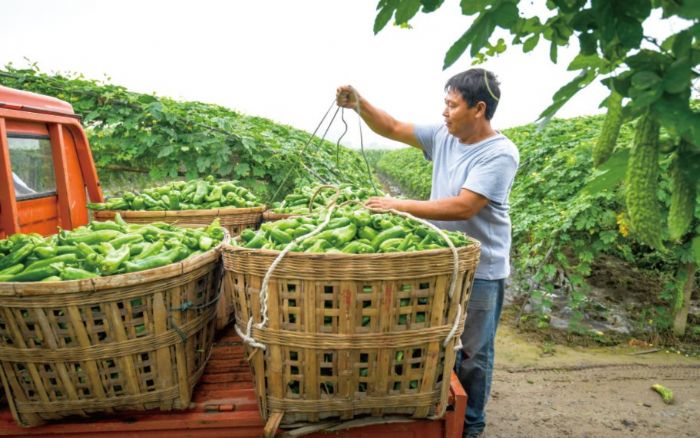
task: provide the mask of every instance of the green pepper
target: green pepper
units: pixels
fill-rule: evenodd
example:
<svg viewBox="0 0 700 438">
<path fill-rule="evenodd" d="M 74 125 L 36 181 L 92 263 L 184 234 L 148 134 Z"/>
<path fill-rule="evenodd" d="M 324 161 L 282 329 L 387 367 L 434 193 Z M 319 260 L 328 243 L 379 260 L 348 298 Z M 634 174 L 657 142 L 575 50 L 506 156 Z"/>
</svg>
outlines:
<svg viewBox="0 0 700 438">
<path fill-rule="evenodd" d="M 111 252 L 106 255 L 100 266 L 101 271 L 105 274 L 109 275 L 114 273 L 118 270 L 121 265 L 129 259 L 130 251 L 129 246 L 122 246 L 122 247 Z"/>
<path fill-rule="evenodd" d="M 211 202 L 220 201 L 220 200 L 222 196 L 222 188 L 219 186 L 217 186 L 213 188 L 209 194 L 205 196 L 206 201 Z"/>
<path fill-rule="evenodd" d="M 151 243 L 147 242 L 143 241 L 145 242 L 140 242 L 135 244 L 129 245 L 130 251 L 130 258 L 133 258 L 133 256 L 136 256 L 142 253 L 147 247 L 151 245 Z"/>
<path fill-rule="evenodd" d="M 120 232 L 124 232 L 124 227 L 111 220 L 100 222 L 91 222 L 90 227 L 93 231 L 106 230 L 115 230 Z"/>
<path fill-rule="evenodd" d="M 36 246 L 32 243 L 26 243 L 15 250 L 13 246 L 13 251 L 8 255 L 0 259 L 0 270 L 4 269 L 19 263 L 23 262 L 33 251 Z"/>
<path fill-rule="evenodd" d="M 25 269 L 25 265 L 21 263 L 14 265 L 5 269 L 0 271 L 0 276 L 9 275 L 13 275 L 18 273 Z"/>
<path fill-rule="evenodd" d="M 193 204 L 202 204 L 205 198 L 209 191 L 209 186 L 207 182 L 199 180 L 196 184 L 196 189 L 192 201 Z"/>
<path fill-rule="evenodd" d="M 146 270 L 164 266 L 175 262 L 181 257 L 183 257 L 182 248 L 174 248 L 165 252 L 135 261 L 129 261 L 125 262 L 126 272 L 133 272 Z M 186 253 L 188 256 L 189 252 Z"/>
<path fill-rule="evenodd" d="M 311 253 L 324 253 L 331 246 L 328 241 L 327 241 L 323 239 L 316 239 L 311 246 L 304 250 L 304 252 Z"/>
<path fill-rule="evenodd" d="M 131 206 L 133 210 L 144 210 L 145 208 L 145 202 L 143 196 L 139 195 L 138 197 L 137 195 L 133 201 Z"/>
<path fill-rule="evenodd" d="M 34 270 L 43 267 L 48 266 L 52 264 L 61 262 L 68 263 L 77 263 L 78 259 L 77 255 L 73 253 L 58 255 L 52 258 L 39 260 L 30 264 L 26 267 L 25 271 L 30 270 Z"/>
<path fill-rule="evenodd" d="M 316 227 L 316 226 L 308 224 L 302 224 L 296 228 L 289 230 L 288 233 L 291 234 L 292 238 L 295 238 L 308 234 L 313 231 Z"/>
<path fill-rule="evenodd" d="M 68 243 L 76 244 L 81 242 L 86 244 L 91 245 L 97 244 L 101 242 L 106 242 L 114 239 L 124 234 L 120 232 L 121 231 L 106 229 L 78 235 L 77 236 L 71 235 L 67 240 Z"/>
<path fill-rule="evenodd" d="M 360 238 L 369 240 L 370 242 L 377 236 L 378 232 L 373 228 L 369 226 L 364 226 L 359 230 L 358 235 Z"/>
<path fill-rule="evenodd" d="M 355 210 L 352 214 L 352 219 L 359 229 L 370 224 L 372 220 L 371 215 L 369 211 L 365 209 L 361 209 L 359 210 Z"/>
<path fill-rule="evenodd" d="M 50 258 L 55 256 L 56 254 L 57 256 L 57 248 L 54 246 L 38 246 L 34 249 L 33 253 L 38 257 L 42 259 Z"/>
<path fill-rule="evenodd" d="M 60 281 L 63 279 L 61 277 L 56 275 L 52 275 L 44 278 L 41 280 L 39 281 L 43 282 L 47 282 Z"/>
<path fill-rule="evenodd" d="M 66 267 L 60 270 L 60 279 L 65 281 L 86 279 L 98 277 L 101 275 L 95 273 L 84 270 L 79 268 L 70 267 Z"/>
<path fill-rule="evenodd" d="M 381 252 L 393 252 L 397 251 L 403 240 L 403 238 L 390 238 L 385 240 L 379 245 L 378 250 Z"/>
<path fill-rule="evenodd" d="M 287 233 L 284 231 L 277 228 L 274 228 L 270 230 L 270 235 L 273 240 L 277 243 L 284 244 L 286 244 L 292 241 L 292 237 Z"/>
<path fill-rule="evenodd" d="M 125 234 L 114 239 L 108 242 L 116 249 L 120 249 L 124 244 L 132 244 L 142 242 L 144 239 L 141 234 L 132 233 L 130 234 Z"/>
<path fill-rule="evenodd" d="M 39 267 L 35 269 L 28 269 L 12 277 L 9 281 L 18 282 L 23 282 L 40 281 L 47 277 L 56 275 L 59 273 L 59 269 L 63 267 L 64 263 L 55 263 L 50 265 Z"/>
<path fill-rule="evenodd" d="M 375 249 L 379 249 L 380 245 L 385 241 L 389 239 L 397 238 L 401 238 L 405 237 L 406 233 L 405 229 L 398 225 L 385 229 L 376 236 L 372 241 L 372 245 Z"/>
<path fill-rule="evenodd" d="M 341 248 L 344 244 L 353 240 L 355 236 L 357 231 L 357 227 L 354 223 L 350 223 L 350 224 L 341 228 L 337 228 L 332 230 L 333 234 L 333 243 L 336 248 Z"/>
<path fill-rule="evenodd" d="M 252 230 L 248 228 L 245 228 L 241 233 L 241 240 L 247 243 L 255 237 L 256 233 Z"/>
<path fill-rule="evenodd" d="M 135 261 L 143 259 L 157 254 L 161 252 L 164 246 L 164 241 L 159 240 L 149 244 L 149 246 L 144 249 L 136 256 L 131 261 Z"/>
<path fill-rule="evenodd" d="M 198 245 L 200 250 L 205 251 L 209 250 L 213 245 L 214 241 L 210 237 L 206 236 L 202 236 L 199 240 L 199 245 Z"/>
<path fill-rule="evenodd" d="M 346 253 L 354 254 L 371 253 L 375 252 L 374 248 L 370 245 L 359 241 L 354 241 L 349 243 L 342 248 L 341 252 Z"/>
<path fill-rule="evenodd" d="M 330 230 L 339 228 L 344 227 L 350 224 L 351 222 L 350 218 L 344 217 L 339 217 L 337 218 L 331 219 L 325 229 Z"/>
<path fill-rule="evenodd" d="M 244 247 L 253 249 L 260 248 L 267 242 L 265 237 L 263 233 L 257 233 L 257 235 L 247 243 Z"/>
</svg>

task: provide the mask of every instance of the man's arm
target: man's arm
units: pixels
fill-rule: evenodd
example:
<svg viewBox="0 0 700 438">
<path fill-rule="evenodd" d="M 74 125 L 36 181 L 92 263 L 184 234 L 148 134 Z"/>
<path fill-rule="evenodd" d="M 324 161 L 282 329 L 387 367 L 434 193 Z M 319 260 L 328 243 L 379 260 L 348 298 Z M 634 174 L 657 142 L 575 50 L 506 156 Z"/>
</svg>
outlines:
<svg viewBox="0 0 700 438">
<path fill-rule="evenodd" d="M 384 197 L 374 197 L 367 201 L 365 205 L 370 208 L 385 209 L 393 209 L 406 212 L 423 219 L 442 220 L 446 221 L 465 220 L 469 219 L 475 215 L 484 207 L 488 204 L 489 199 L 479 194 L 466 189 L 461 189 L 459 195 L 441 199 L 428 201 L 406 200 Z"/>
<path fill-rule="evenodd" d="M 399 121 L 383 110 L 377 108 L 371 104 L 358 93 L 352 86 L 347 85 L 338 87 L 336 97 L 337 104 L 342 107 L 352 109 L 359 113 L 360 116 L 374 132 L 389 139 L 401 142 L 422 150 L 422 147 L 415 134 L 413 124 Z"/>
</svg>

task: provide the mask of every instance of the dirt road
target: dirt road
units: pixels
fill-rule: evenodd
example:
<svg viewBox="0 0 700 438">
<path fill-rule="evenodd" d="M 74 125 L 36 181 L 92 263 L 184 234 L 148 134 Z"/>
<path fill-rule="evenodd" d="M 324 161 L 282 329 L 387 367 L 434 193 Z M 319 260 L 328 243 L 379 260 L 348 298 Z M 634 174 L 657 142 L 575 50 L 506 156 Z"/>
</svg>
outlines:
<svg viewBox="0 0 700 438">
<path fill-rule="evenodd" d="M 634 347 L 592 348 L 572 348 L 561 346 L 546 345 L 528 340 L 505 323 L 498 331 L 496 364 L 491 400 L 487 408 L 487 438 L 535 437 L 700 437 L 700 360 L 661 350 L 652 354 L 640 354 L 650 349 Z M 649 388 L 653 383 L 660 383 L 673 390 L 676 401 L 670 405 L 664 404 L 659 395 Z"/>
</svg>

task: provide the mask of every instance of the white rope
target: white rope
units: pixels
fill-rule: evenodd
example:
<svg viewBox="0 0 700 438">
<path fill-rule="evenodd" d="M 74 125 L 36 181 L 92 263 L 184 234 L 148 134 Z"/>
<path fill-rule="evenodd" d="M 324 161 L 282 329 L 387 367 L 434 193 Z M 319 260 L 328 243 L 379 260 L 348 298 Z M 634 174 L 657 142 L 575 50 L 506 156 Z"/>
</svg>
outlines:
<svg viewBox="0 0 700 438">
<path fill-rule="evenodd" d="M 268 269 L 263 281 L 259 294 L 261 306 L 261 312 L 262 318 L 260 323 L 256 324 L 256 328 L 264 328 L 268 320 L 267 306 L 268 302 L 268 285 L 271 278 L 272 274 L 287 253 L 293 249 L 297 244 L 320 233 L 326 227 L 330 220 L 332 213 L 336 207 L 335 199 L 329 208 L 323 221 L 316 229 L 309 233 L 298 237 L 290 242 L 280 253 Z M 253 319 L 251 316 L 246 329 L 246 333 L 242 333 L 236 325 L 235 328 L 242 340 L 251 346 L 265 350 L 267 346 L 256 341 L 252 336 L 252 327 Z"/>
</svg>

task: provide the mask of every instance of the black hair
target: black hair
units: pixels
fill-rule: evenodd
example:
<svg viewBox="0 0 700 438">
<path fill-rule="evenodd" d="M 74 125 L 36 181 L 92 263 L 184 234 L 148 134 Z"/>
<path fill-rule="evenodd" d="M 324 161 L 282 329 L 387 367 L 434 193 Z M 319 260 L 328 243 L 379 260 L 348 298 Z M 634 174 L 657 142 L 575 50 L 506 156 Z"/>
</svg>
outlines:
<svg viewBox="0 0 700 438">
<path fill-rule="evenodd" d="M 483 101 L 486 105 L 486 109 L 485 116 L 487 120 L 491 120 L 497 107 L 500 95 L 499 83 L 494 73 L 480 68 L 473 68 L 455 75 L 448 80 L 445 86 L 445 91 L 455 90 L 459 92 L 467 104 L 470 109 L 480 101 Z"/>
</svg>

